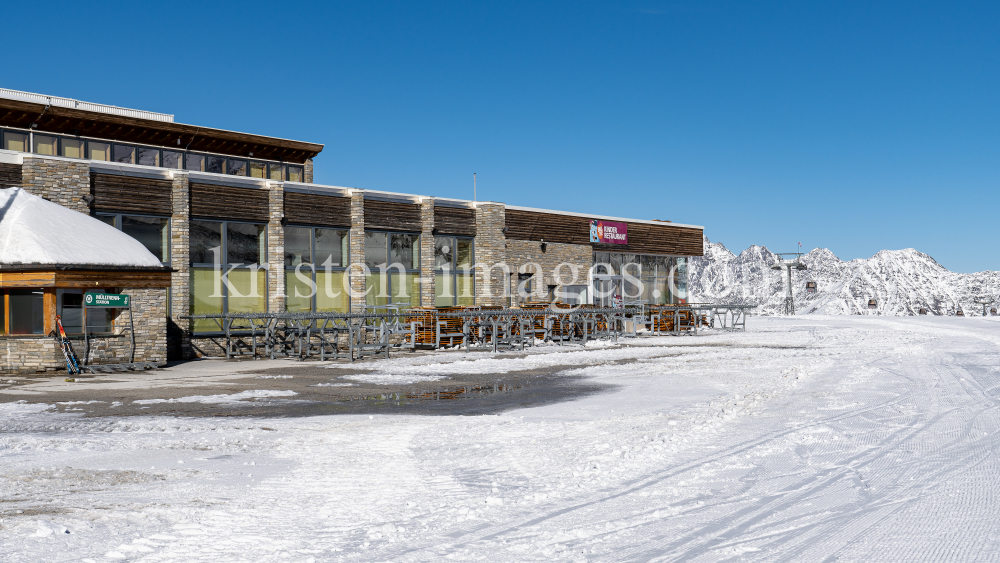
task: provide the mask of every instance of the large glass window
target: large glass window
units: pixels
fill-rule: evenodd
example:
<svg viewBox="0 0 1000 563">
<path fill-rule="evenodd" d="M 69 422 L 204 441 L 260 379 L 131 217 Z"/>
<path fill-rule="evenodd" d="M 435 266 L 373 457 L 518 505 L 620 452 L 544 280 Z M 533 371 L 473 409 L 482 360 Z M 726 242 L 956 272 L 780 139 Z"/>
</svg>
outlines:
<svg viewBox="0 0 1000 563">
<path fill-rule="evenodd" d="M 251 161 L 249 167 L 249 176 L 255 178 L 260 178 L 262 179 L 266 177 L 266 170 L 267 166 L 266 163 L 260 162 Z"/>
<path fill-rule="evenodd" d="M 44 334 L 44 304 L 43 290 L 39 289 L 9 289 L 9 316 L 8 325 L 10 334 Z"/>
<path fill-rule="evenodd" d="M 3 149 L 8 150 L 22 152 L 27 152 L 28 144 L 28 134 L 9 131 L 3 131 Z"/>
<path fill-rule="evenodd" d="M 179 152 L 169 151 L 164 150 L 162 153 L 162 166 L 166 168 L 177 169 L 181 169 L 183 162 L 183 154 Z"/>
<path fill-rule="evenodd" d="M 87 142 L 88 159 L 92 160 L 105 161 L 110 160 L 111 152 L 110 154 L 111 146 L 109 143 L 104 143 L 92 141 Z"/>
<path fill-rule="evenodd" d="M 366 303 L 371 306 L 395 304 L 406 305 L 419 305 L 419 247 L 420 235 L 405 233 L 365 232 L 365 261 L 370 271 L 366 283 Z"/>
<path fill-rule="evenodd" d="M 275 164 L 271 163 L 273 164 L 269 164 L 269 178 L 272 180 L 281 181 L 285 181 L 285 172 L 284 165 L 280 164 Z"/>
<path fill-rule="evenodd" d="M 135 159 L 136 147 L 132 146 L 115 144 L 113 147 L 113 161 L 119 163 L 135 164 Z"/>
<path fill-rule="evenodd" d="M 139 147 L 138 150 L 137 162 L 141 165 L 152 166 L 160 166 L 160 151 L 161 150 L 147 147 Z"/>
<path fill-rule="evenodd" d="M 469 306 L 474 305 L 474 276 L 472 269 L 474 263 L 473 246 L 473 239 L 469 238 L 442 236 L 434 236 L 435 256 L 435 307 Z"/>
<path fill-rule="evenodd" d="M 227 168 L 225 172 L 231 175 L 246 176 L 247 174 L 247 161 L 234 159 L 229 159 Z"/>
<path fill-rule="evenodd" d="M 57 145 L 58 141 L 56 137 L 52 136 L 33 134 L 34 144 L 33 152 L 36 154 L 54 156 L 58 154 L 58 149 Z"/>
<path fill-rule="evenodd" d="M 205 155 L 189 154 L 186 155 L 185 162 L 185 169 L 192 171 L 205 171 Z"/>
<path fill-rule="evenodd" d="M 106 214 L 98 213 L 97 218 L 122 231 L 140 242 L 156 257 L 165 264 L 169 262 L 170 219 L 166 217 L 141 216 L 118 214 Z"/>
<path fill-rule="evenodd" d="M 298 166 L 287 166 L 287 172 L 288 176 L 287 180 L 291 182 L 304 182 L 303 168 Z"/>
<path fill-rule="evenodd" d="M 225 174 L 226 172 L 226 157 L 208 156 L 206 159 L 205 171 L 210 173 Z"/>
<path fill-rule="evenodd" d="M 239 263 L 246 264 L 261 264 L 267 262 L 265 225 L 246 223 L 227 222 L 227 240 L 226 240 L 228 263 L 233 264 Z"/>
<path fill-rule="evenodd" d="M 686 303 L 687 270 L 685 258 L 662 255 L 640 255 L 624 253 L 594 252 L 594 274 L 620 276 L 626 273 L 640 280 L 641 285 L 626 280 L 622 281 L 621 289 L 626 300 L 640 300 L 650 304 Z"/>
<path fill-rule="evenodd" d="M 228 312 L 267 312 L 267 288 L 266 269 L 259 265 L 266 263 L 266 226 L 261 224 L 192 220 L 189 227 L 191 271 L 191 315 L 218 314 Z M 194 331 L 202 333 L 219 331 L 219 326 L 212 320 L 194 319 Z M 216 266 L 216 259 L 222 263 Z"/>
<path fill-rule="evenodd" d="M 190 222 L 189 233 L 189 243 L 190 261 L 194 264 L 213 264 L 216 260 L 222 262 L 222 222 L 202 221 L 195 220 Z M 218 259 L 215 258 L 214 252 L 220 253 Z"/>
<path fill-rule="evenodd" d="M 344 286 L 346 265 L 349 253 L 349 231 L 345 230 L 311 227 L 291 227 L 284 228 L 286 281 L 286 309 L 290 312 L 329 311 L 348 312 L 350 305 L 349 294 Z"/>
<path fill-rule="evenodd" d="M 61 155 L 70 158 L 83 158 L 85 154 L 84 149 L 85 141 L 81 139 L 63 138 L 61 141 Z"/>
</svg>

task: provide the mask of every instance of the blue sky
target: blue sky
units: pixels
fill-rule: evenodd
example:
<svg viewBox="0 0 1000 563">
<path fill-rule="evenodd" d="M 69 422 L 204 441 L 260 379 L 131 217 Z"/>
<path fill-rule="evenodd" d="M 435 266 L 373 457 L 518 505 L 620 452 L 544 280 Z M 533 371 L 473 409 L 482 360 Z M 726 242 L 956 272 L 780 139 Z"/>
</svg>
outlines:
<svg viewBox="0 0 1000 563">
<path fill-rule="evenodd" d="M 181 122 L 324 143 L 326 147 L 315 163 L 318 183 L 471 199 L 473 171 L 478 174 L 479 198 L 521 205 L 704 225 L 708 237 L 737 251 L 761 243 L 778 252 L 825 246 L 844 259 L 867 257 L 884 248 L 918 248 L 956 272 L 1000 269 L 996 250 L 1000 143 L 1000 3 L 916 2 L 676 2 L 648 0 L 608 2 L 300 3 L 247 2 L 107 5 L 98 10 L 82 3 L 19 3 L 5 7 L 4 61 L 0 68 L 0 86 L 175 114 Z"/>
</svg>

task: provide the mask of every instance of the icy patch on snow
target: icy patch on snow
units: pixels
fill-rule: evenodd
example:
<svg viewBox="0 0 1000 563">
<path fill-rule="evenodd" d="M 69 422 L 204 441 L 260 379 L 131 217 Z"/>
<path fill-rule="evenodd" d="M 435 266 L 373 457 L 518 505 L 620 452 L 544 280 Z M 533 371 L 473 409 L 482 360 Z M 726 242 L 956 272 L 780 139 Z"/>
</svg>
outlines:
<svg viewBox="0 0 1000 563">
<path fill-rule="evenodd" d="M 343 377 L 349 379 L 360 382 L 365 383 L 385 385 L 400 385 L 424 382 L 431 382 L 446 378 L 442 375 L 397 374 L 389 373 L 372 373 L 368 374 L 357 374 Z"/>
<path fill-rule="evenodd" d="M 274 397 L 293 396 L 298 394 L 290 390 L 253 390 L 227 395 L 223 394 L 206 396 L 191 396 L 172 399 L 149 399 L 132 401 L 133 403 L 145 405 L 163 403 L 193 403 L 216 404 L 237 404 L 248 399 L 258 399 Z"/>
<path fill-rule="evenodd" d="M 47 404 L 30 404 L 23 400 L 11 403 L 0 403 L 0 419 L 6 419 L 27 418 L 40 413 L 50 410 L 54 406 Z"/>
</svg>

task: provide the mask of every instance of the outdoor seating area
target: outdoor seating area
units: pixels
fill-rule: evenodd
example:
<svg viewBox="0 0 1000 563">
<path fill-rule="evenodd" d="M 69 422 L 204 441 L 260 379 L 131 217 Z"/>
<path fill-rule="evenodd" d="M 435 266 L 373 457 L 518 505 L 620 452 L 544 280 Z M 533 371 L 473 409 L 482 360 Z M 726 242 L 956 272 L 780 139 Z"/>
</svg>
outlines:
<svg viewBox="0 0 1000 563">
<path fill-rule="evenodd" d="M 543 343 L 568 344 L 585 344 L 589 341 L 669 335 L 697 335 L 699 329 L 745 330 L 745 320 L 752 307 L 740 305 L 691 304 L 650 306 L 642 304 L 605 308 L 588 305 L 568 306 L 546 303 L 529 303 L 517 308 L 478 306 L 431 308 L 371 307 L 360 313 L 239 313 L 212 315 L 194 315 L 184 318 L 217 324 L 227 359 L 291 358 L 322 361 L 343 359 L 353 361 L 375 356 L 386 357 L 393 351 L 451 349 L 486 351 L 520 350 Z"/>
</svg>

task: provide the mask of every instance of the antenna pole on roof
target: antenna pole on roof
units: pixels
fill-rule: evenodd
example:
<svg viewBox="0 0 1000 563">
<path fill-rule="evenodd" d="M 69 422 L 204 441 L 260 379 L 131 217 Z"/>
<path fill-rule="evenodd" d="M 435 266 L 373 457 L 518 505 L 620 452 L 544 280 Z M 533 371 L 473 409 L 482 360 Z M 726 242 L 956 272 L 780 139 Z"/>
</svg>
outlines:
<svg viewBox="0 0 1000 563">
<path fill-rule="evenodd" d="M 476 185 L 476 173 L 474 173 L 474 204 L 477 200 Z"/>
</svg>

